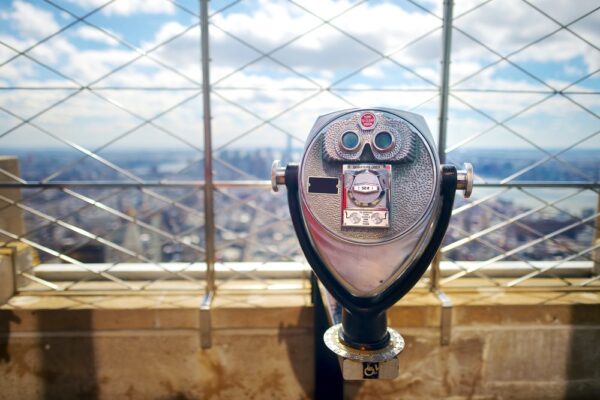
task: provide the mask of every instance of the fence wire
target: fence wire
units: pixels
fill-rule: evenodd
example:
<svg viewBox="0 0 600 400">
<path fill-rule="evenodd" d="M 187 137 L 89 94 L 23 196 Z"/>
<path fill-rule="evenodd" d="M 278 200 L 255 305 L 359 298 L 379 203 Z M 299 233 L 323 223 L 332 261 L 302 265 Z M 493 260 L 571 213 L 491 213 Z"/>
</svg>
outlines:
<svg viewBox="0 0 600 400">
<path fill-rule="evenodd" d="M 472 1 L 456 3 L 451 23 L 450 75 L 445 92 L 440 67 L 445 33 L 442 1 L 338 2 L 293 2 L 214 1 L 209 3 L 210 62 L 201 63 L 201 1 L 164 0 L 145 3 L 133 10 L 127 0 L 89 2 L 46 0 L 42 3 L 4 3 L 1 16 L 13 30 L 0 29 L 0 148 L 5 155 L 18 155 L 19 166 L 0 160 L 0 217 L 21 216 L 25 221 L 0 224 L 2 247 L 31 253 L 34 261 L 18 268 L 19 290 L 206 290 L 206 254 L 215 254 L 216 290 L 306 288 L 293 280 L 306 277 L 306 266 L 291 226 L 285 197 L 270 194 L 267 179 L 271 160 L 297 161 L 311 125 L 318 115 L 344 108 L 383 105 L 422 114 L 437 133 L 440 95 L 449 103 L 443 153 L 448 163 L 473 162 L 477 175 L 474 198 L 457 202 L 441 253 L 439 284 L 447 288 L 463 287 L 588 288 L 600 285 L 599 134 L 599 95 L 598 0 L 575 6 L 527 1 Z M 210 89 L 212 171 L 205 171 L 203 91 Z M 213 176 L 214 224 L 207 231 L 203 175 Z M 24 16 L 46 20 L 42 28 L 28 30 L 19 22 Z M 210 69 L 210 86 L 202 84 L 203 66 Z M 430 284 L 428 276 L 418 285 L 425 288 Z M 531 29 L 513 29 L 526 23 Z"/>
</svg>

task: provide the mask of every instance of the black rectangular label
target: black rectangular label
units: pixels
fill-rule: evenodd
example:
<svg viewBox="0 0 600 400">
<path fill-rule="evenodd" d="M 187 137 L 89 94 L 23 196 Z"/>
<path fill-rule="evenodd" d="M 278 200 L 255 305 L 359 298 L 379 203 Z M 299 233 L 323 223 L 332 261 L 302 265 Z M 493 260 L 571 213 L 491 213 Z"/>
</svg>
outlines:
<svg viewBox="0 0 600 400">
<path fill-rule="evenodd" d="M 310 193 L 334 194 L 338 194 L 338 187 L 339 179 L 330 177 L 309 177 L 308 184 L 309 182 L 308 191 Z"/>
</svg>

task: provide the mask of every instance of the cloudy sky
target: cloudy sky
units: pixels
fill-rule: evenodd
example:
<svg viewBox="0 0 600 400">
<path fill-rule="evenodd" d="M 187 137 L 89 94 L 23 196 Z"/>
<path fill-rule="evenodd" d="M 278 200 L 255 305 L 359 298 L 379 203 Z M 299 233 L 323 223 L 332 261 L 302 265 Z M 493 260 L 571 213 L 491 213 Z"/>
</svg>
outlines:
<svg viewBox="0 0 600 400">
<path fill-rule="evenodd" d="M 13 0 L 0 2 L 0 148 L 68 148 L 70 144 L 101 152 L 134 148 L 202 149 L 202 116 L 198 13 L 196 0 L 68 0 L 36 1 Z M 300 147 L 317 115 L 350 107 L 383 106 L 423 113 L 435 134 L 439 101 L 442 1 L 265 1 L 211 1 L 210 32 L 214 143 L 216 149 L 264 146 L 285 146 L 288 136 Z M 555 151 L 577 144 L 574 148 L 600 148 L 599 124 L 600 106 L 600 0 L 456 0 L 453 36 L 448 148 L 522 148 Z"/>
</svg>

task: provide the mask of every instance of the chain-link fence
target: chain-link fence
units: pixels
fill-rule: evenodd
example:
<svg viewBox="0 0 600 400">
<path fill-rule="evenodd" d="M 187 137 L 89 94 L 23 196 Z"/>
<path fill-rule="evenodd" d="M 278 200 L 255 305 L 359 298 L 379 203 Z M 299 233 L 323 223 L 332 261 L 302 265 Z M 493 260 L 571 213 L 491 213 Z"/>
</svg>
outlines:
<svg viewBox="0 0 600 400">
<path fill-rule="evenodd" d="M 172 290 L 305 289 L 307 270 L 289 219 L 286 200 L 269 192 L 269 169 L 272 159 L 297 160 L 311 125 L 318 115 L 345 108 L 379 105 L 412 111 L 424 115 L 440 144 L 442 158 L 451 163 L 473 162 L 477 176 L 474 197 L 458 201 L 433 277 L 424 278 L 419 287 L 587 288 L 600 286 L 598 200 L 600 167 L 598 22 L 600 2 L 462 1 L 453 6 L 450 1 L 308 1 L 216 1 L 50 0 L 34 2 L 15 1 L 2 3 L 0 37 L 0 148 L 7 157 L 0 161 L 0 214 L 5 222 L 0 228 L 4 249 L 31 257 L 18 266 L 19 290 Z"/>
</svg>

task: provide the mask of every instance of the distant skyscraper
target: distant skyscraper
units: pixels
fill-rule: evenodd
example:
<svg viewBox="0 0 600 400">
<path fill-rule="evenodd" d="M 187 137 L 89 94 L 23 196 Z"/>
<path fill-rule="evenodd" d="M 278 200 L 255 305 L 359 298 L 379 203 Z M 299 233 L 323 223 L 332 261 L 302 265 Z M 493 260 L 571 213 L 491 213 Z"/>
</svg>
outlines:
<svg viewBox="0 0 600 400">
<path fill-rule="evenodd" d="M 155 232 L 150 232 L 149 253 L 152 260 L 158 262 L 162 262 L 162 244 L 159 235 Z M 160 229 L 161 227 L 162 215 L 159 213 L 157 213 L 152 216 L 151 221 L 151 225 L 156 228 Z"/>
<path fill-rule="evenodd" d="M 127 226 L 124 234 L 123 247 L 138 254 L 143 254 L 139 227 L 136 223 L 128 222 Z M 125 261 L 134 262 L 140 262 L 137 258 L 125 256 Z M 135 209 L 130 208 L 127 213 L 130 217 L 135 217 L 136 213 Z"/>
</svg>

